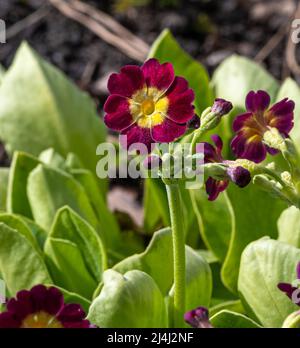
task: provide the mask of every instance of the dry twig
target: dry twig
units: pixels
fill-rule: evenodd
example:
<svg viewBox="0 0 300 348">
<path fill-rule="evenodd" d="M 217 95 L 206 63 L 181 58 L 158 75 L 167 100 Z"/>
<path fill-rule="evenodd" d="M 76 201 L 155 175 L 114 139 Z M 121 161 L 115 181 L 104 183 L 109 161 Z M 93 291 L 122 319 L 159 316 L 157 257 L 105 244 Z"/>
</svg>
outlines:
<svg viewBox="0 0 300 348">
<path fill-rule="evenodd" d="M 138 61 L 144 61 L 147 55 L 149 49 L 148 45 L 131 33 L 117 22 L 113 18 L 89 5 L 77 0 L 63 1 L 65 0 L 49 0 L 50 3 L 66 16 L 82 24 L 102 39 L 117 48 L 128 56 Z"/>
<path fill-rule="evenodd" d="M 296 54 L 296 43 L 292 41 L 292 36 L 293 28 L 291 28 L 288 39 L 288 41 L 286 49 L 286 60 L 288 67 L 293 74 L 298 75 L 300 75 L 300 67 L 297 61 Z M 294 19 L 300 19 L 300 2 L 299 0 L 298 4 L 294 17 Z"/>
</svg>

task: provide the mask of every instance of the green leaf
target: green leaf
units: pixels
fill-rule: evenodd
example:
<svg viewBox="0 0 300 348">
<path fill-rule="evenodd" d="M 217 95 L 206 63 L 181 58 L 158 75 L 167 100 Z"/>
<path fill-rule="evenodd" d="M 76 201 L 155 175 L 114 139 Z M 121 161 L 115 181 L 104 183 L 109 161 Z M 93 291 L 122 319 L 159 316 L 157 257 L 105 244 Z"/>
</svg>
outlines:
<svg viewBox="0 0 300 348">
<path fill-rule="evenodd" d="M 164 296 L 167 294 L 173 283 L 173 263 L 172 240 L 171 228 L 168 228 L 155 232 L 150 243 L 144 252 L 140 254 L 133 255 L 125 259 L 113 267 L 113 269 L 124 275 L 127 271 L 135 269 L 140 270 L 150 275 L 156 283 Z"/>
<path fill-rule="evenodd" d="M 157 179 L 147 178 L 144 182 L 144 200 L 143 204 L 144 208 L 144 226 L 145 230 L 149 233 L 153 232 L 157 228 L 162 226 L 160 225 L 166 226 L 170 225 L 169 211 L 167 198 L 166 193 L 165 186 L 161 180 Z"/>
<path fill-rule="evenodd" d="M 245 98 L 248 92 L 252 90 L 260 90 L 258 89 L 266 90 L 270 95 L 273 102 L 276 98 L 276 95 L 279 88 L 277 81 L 263 68 L 258 64 L 248 58 L 237 55 L 233 55 L 224 60 L 220 66 L 215 70 L 212 81 L 217 96 L 231 101 L 235 107 L 245 108 Z"/>
<path fill-rule="evenodd" d="M 167 317 L 166 308 L 162 294 L 152 278 L 145 273 L 137 270 L 129 271 L 123 275 L 113 270 L 109 270 L 104 273 L 104 285 L 100 295 L 93 301 L 87 318 L 94 324 L 103 328 L 159 328 L 167 328 Z"/>
<path fill-rule="evenodd" d="M 237 329 L 240 328 L 258 328 L 262 327 L 251 319 L 242 314 L 227 310 L 223 310 L 213 316 L 210 320 L 214 328 L 235 328 Z"/>
<path fill-rule="evenodd" d="M 94 291 L 98 284 L 91 274 L 88 272 L 83 260 L 81 252 L 77 245 L 70 241 L 62 239 L 52 238 L 46 241 L 45 248 L 46 260 L 47 266 L 55 284 L 64 288 L 70 291 L 75 292 L 87 298 L 91 298 Z"/>
<path fill-rule="evenodd" d="M 52 148 L 49 148 L 40 153 L 39 158 L 40 161 L 49 166 L 66 171 L 67 169 L 67 167 L 65 159 Z"/>
<path fill-rule="evenodd" d="M 0 168 L 0 212 L 1 210 L 5 211 L 6 210 L 6 206 L 7 196 L 8 186 L 9 172 L 10 172 L 9 168 Z"/>
<path fill-rule="evenodd" d="M 41 255 L 36 250 L 28 240 L 19 232 L 0 222 L 0 272 L 7 286 L 9 293 L 13 296 L 19 291 L 23 289 L 29 289 L 35 285 L 40 284 L 47 284 L 52 283 L 52 281 L 46 267 Z"/>
<path fill-rule="evenodd" d="M 241 300 L 233 300 L 229 301 L 226 301 L 218 304 L 210 308 L 209 312 L 211 317 L 223 310 L 229 310 L 237 313 L 244 314 L 245 314 L 245 310 L 242 304 Z"/>
<path fill-rule="evenodd" d="M 90 298 L 98 284 L 101 280 L 103 271 L 106 266 L 106 254 L 100 239 L 98 235 L 94 229 L 78 215 L 68 207 L 64 207 L 58 211 L 54 222 L 45 244 L 45 251 L 47 264 L 52 277 L 56 283 L 66 289 Z"/>
<path fill-rule="evenodd" d="M 81 253 L 83 261 L 88 271 L 94 278 L 97 282 L 101 281 L 103 271 L 106 266 L 106 254 L 100 238 L 97 233 L 92 227 L 70 208 L 66 206 L 58 210 L 52 227 L 45 245 L 45 251 L 46 251 L 48 243 L 51 243 L 51 238 L 69 241 L 73 243 L 77 246 Z M 67 270 L 60 270 L 63 272 Z"/>
<path fill-rule="evenodd" d="M 300 211 L 297 207 L 291 206 L 282 212 L 281 216 L 278 220 L 278 224 L 279 236 L 278 240 L 289 244 L 298 248 L 300 248 Z"/>
<path fill-rule="evenodd" d="M 295 102 L 294 119 L 294 126 L 290 134 L 292 138 L 297 146 L 297 147 L 300 152 L 300 90 L 299 86 L 293 79 L 289 78 L 287 78 L 282 85 L 279 90 L 277 96 L 276 101 L 279 101 L 287 97 L 294 101 Z"/>
<path fill-rule="evenodd" d="M 237 293 L 237 284 L 240 259 L 242 252 L 247 245 L 251 242 L 258 239 L 266 234 L 273 238 L 277 238 L 277 227 L 276 222 L 281 212 L 285 206 L 280 200 L 276 200 L 271 196 L 267 194 L 252 184 L 242 189 L 232 184 L 228 188 L 227 192 L 234 215 L 234 227 L 231 236 L 229 249 L 222 268 L 222 279 L 226 287 L 233 292 Z"/>
<path fill-rule="evenodd" d="M 117 221 L 113 214 L 109 210 L 107 204 L 103 197 L 99 183 L 100 183 L 90 171 L 83 169 L 72 169 L 70 172 L 73 176 L 82 186 L 85 190 L 94 210 L 95 214 L 98 218 L 101 229 L 101 233 L 105 236 L 104 239 L 106 244 L 109 249 L 119 250 L 121 246 L 121 238 L 120 229 L 118 225 Z"/>
<path fill-rule="evenodd" d="M 207 248 L 211 250 L 218 259 L 219 261 L 223 262 L 226 256 L 228 249 L 233 225 L 231 207 L 226 193 L 221 194 L 216 201 L 208 201 L 207 195 L 205 190 L 190 190 L 193 204 L 193 211 L 197 218 L 201 236 Z M 222 219 L 215 218 L 222 215 Z"/>
<path fill-rule="evenodd" d="M 190 86 L 194 91 L 196 96 L 195 101 L 196 112 L 200 115 L 203 110 L 212 104 L 213 100 L 213 93 L 209 84 L 209 77 L 205 68 L 205 67 L 195 60 L 182 49 L 177 42 L 169 30 L 165 29 L 156 40 L 153 44 L 149 54 L 149 57 L 157 58 L 161 63 L 168 62 L 172 62 L 175 72 L 175 74 L 186 78 Z"/>
<path fill-rule="evenodd" d="M 28 177 L 30 173 L 40 162 L 34 157 L 28 154 L 21 152 L 15 152 L 13 158 L 10 171 L 8 191 L 7 202 L 7 209 L 9 213 L 11 213 L 23 215 L 29 218 L 32 218 L 32 213 L 30 205 L 27 196 L 27 192 L 26 190 Z"/>
<path fill-rule="evenodd" d="M 185 302 L 186 312 L 200 306 L 208 307 L 210 302 L 212 291 L 212 276 L 210 268 L 208 264 L 202 256 L 198 254 L 190 247 L 186 246 L 186 298 Z M 174 300 L 174 285 L 170 291 L 168 300 L 169 302 L 169 318 L 170 326 L 173 327 L 174 318 L 172 318 L 172 304 Z"/>
<path fill-rule="evenodd" d="M 47 236 L 47 232 L 37 224 L 33 221 L 23 216 L 19 216 L 21 217 L 23 222 L 25 222 L 27 226 L 31 231 L 31 232 L 35 238 L 41 250 L 45 249 L 44 248 L 44 244 L 46 240 Z"/>
<path fill-rule="evenodd" d="M 31 172 L 28 178 L 27 189 L 28 198 L 35 221 L 41 226 L 47 230 L 49 230 L 52 224 L 55 215 L 58 209 L 66 205 L 70 206 L 71 208 L 86 220 L 94 227 L 98 228 L 98 221 L 84 189 L 72 176 L 62 171 L 40 164 Z"/>
<path fill-rule="evenodd" d="M 37 156 L 44 150 L 52 147 L 64 157 L 70 152 L 74 152 L 89 169 L 94 170 L 97 160 L 95 152 L 97 145 L 105 140 L 106 132 L 104 125 L 96 115 L 95 107 L 91 99 L 70 82 L 60 71 L 41 58 L 27 43 L 23 43 L 19 49 L 12 65 L 5 75 L 0 88 L 0 137 L 4 142 L 9 153 L 19 149 Z"/>
<path fill-rule="evenodd" d="M 37 242 L 37 241 L 30 228 L 27 224 L 23 219 L 22 217 L 13 214 L 3 213 L 5 214 L 0 214 L 0 222 L 15 230 L 16 230 L 26 238 L 39 253 L 41 251 Z"/>
<path fill-rule="evenodd" d="M 242 255 L 238 285 L 238 288 L 244 302 L 249 315 L 251 314 L 261 322 L 264 327 L 281 327 L 286 317 L 298 308 L 288 297 L 277 288 L 278 283 L 283 282 L 292 283 L 296 278 L 296 266 L 300 259 L 300 250 L 287 244 L 266 238 L 263 238 L 248 245 Z"/>
</svg>

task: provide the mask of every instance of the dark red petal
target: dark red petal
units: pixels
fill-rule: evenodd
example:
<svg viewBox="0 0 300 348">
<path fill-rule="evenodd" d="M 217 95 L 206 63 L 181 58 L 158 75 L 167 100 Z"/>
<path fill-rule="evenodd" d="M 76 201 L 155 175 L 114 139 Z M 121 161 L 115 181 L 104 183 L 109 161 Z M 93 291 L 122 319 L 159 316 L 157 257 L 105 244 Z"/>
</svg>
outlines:
<svg viewBox="0 0 300 348">
<path fill-rule="evenodd" d="M 96 328 L 96 326 L 89 324 L 91 323 L 87 320 L 80 320 L 82 321 L 72 322 L 64 322 L 62 323 L 65 329 L 66 328 L 74 328 L 81 329 Z"/>
<path fill-rule="evenodd" d="M 294 116 L 293 111 L 294 111 L 295 103 L 291 100 L 287 100 L 289 99 L 285 98 L 272 106 L 269 111 L 266 115 L 266 119 L 268 123 L 271 127 L 275 127 L 283 134 L 288 135 L 294 125 L 293 120 Z"/>
<path fill-rule="evenodd" d="M 229 181 L 228 180 L 224 180 L 220 181 L 216 180 L 211 177 L 210 176 L 206 182 L 206 191 L 209 197 L 208 196 L 208 200 L 212 201 L 216 199 L 220 193 L 224 191 L 227 187 L 229 183 Z"/>
<path fill-rule="evenodd" d="M 183 135 L 186 132 L 187 126 L 185 125 L 178 124 L 169 119 L 165 118 L 164 122 L 161 124 L 153 127 L 152 130 L 152 135 L 153 139 L 157 142 L 172 142 L 176 139 Z"/>
<path fill-rule="evenodd" d="M 75 322 L 80 321 L 84 319 L 86 315 L 84 311 L 80 305 L 76 304 L 66 304 L 61 310 L 57 316 L 57 319 L 63 323 L 63 324 L 66 322 Z"/>
<path fill-rule="evenodd" d="M 232 139 L 231 146 L 233 152 L 236 156 L 238 158 L 247 159 L 252 161 L 256 163 L 259 163 L 263 161 L 266 157 L 267 152 L 265 146 L 261 141 L 257 142 L 247 142 L 247 138 L 244 137 L 243 134 L 239 133 Z"/>
<path fill-rule="evenodd" d="M 216 134 L 215 134 L 211 136 L 211 138 L 215 145 L 217 150 L 218 155 L 221 155 L 221 153 L 223 146 L 223 142 L 220 136 Z"/>
<path fill-rule="evenodd" d="M 250 118 L 252 117 L 252 113 L 248 112 L 243 114 L 242 114 L 236 117 L 233 123 L 233 128 L 234 132 L 238 132 L 240 129 L 244 127 L 244 123 Z"/>
<path fill-rule="evenodd" d="M 297 279 L 300 279 L 300 262 L 299 262 L 296 269 Z"/>
<path fill-rule="evenodd" d="M 297 288 L 292 286 L 291 284 L 287 283 L 279 283 L 277 286 L 280 290 L 286 294 L 289 298 L 292 298 L 293 292 L 298 289 Z"/>
<path fill-rule="evenodd" d="M 47 295 L 45 300 L 44 303 L 44 310 L 50 314 L 52 315 L 56 315 L 62 309 L 64 304 L 64 300 L 62 292 L 58 289 L 54 287 L 50 287 L 47 291 Z"/>
<path fill-rule="evenodd" d="M 146 154 L 147 152 L 151 153 L 151 144 L 155 142 L 152 138 L 151 133 L 149 128 L 144 128 L 140 127 L 136 124 L 133 125 L 127 128 L 122 131 L 121 145 L 128 150 L 129 146 L 133 151 L 135 149 L 140 151 L 142 154 Z M 142 144 L 146 145 L 147 150 L 146 152 L 141 145 Z M 123 137 L 126 136 L 126 139 Z"/>
<path fill-rule="evenodd" d="M 279 150 L 273 148 L 266 145 L 265 144 L 267 152 L 271 155 L 273 156 L 277 154 L 278 154 Z"/>
<path fill-rule="evenodd" d="M 130 97 L 138 90 L 142 88 L 145 82 L 143 74 L 141 70 L 138 66 L 129 65 L 122 68 L 120 73 L 118 74 L 115 73 L 111 75 L 108 81 L 108 89 L 111 94 L 117 94 L 126 97 Z"/>
<path fill-rule="evenodd" d="M 21 291 L 17 293 L 17 299 L 13 298 L 8 301 L 7 306 L 6 306 L 8 311 L 14 314 L 17 319 L 20 320 L 24 319 L 27 315 L 32 313 L 34 312 L 34 308 L 32 300 L 30 291 L 24 290 Z"/>
<path fill-rule="evenodd" d="M 151 87 L 155 87 L 160 90 L 165 91 L 170 87 L 174 80 L 175 76 L 173 67 L 171 63 L 160 64 L 157 59 L 152 58 L 145 62 L 141 68 L 142 69 L 147 86 Z"/>
<path fill-rule="evenodd" d="M 203 143 L 204 147 L 204 162 L 206 163 L 210 163 L 219 162 L 219 158 L 217 153 L 215 147 L 209 143 L 205 142 Z M 202 147 L 198 147 L 201 149 L 202 149 Z"/>
<path fill-rule="evenodd" d="M 247 111 L 256 112 L 263 111 L 267 109 L 270 103 L 270 97 L 267 92 L 260 90 L 256 92 L 252 91 L 247 94 L 246 99 L 246 107 Z"/>
<path fill-rule="evenodd" d="M 193 90 L 188 88 L 188 83 L 184 78 L 180 77 L 176 77 L 166 94 L 168 98 L 169 102 L 168 112 L 167 113 L 169 118 L 178 123 L 185 123 L 189 121 L 194 115 L 194 107 L 192 104 L 195 98 Z"/>
<path fill-rule="evenodd" d="M 21 321 L 17 320 L 13 314 L 14 313 L 6 312 L 2 312 L 4 313 L 0 313 L 0 328 L 19 328 L 21 325 Z"/>
<path fill-rule="evenodd" d="M 46 298 L 47 298 L 47 288 L 43 285 L 38 285 L 36 286 L 35 286 L 30 290 L 32 303 L 33 307 L 33 312 L 37 312 L 43 310 L 44 310 Z"/>
<path fill-rule="evenodd" d="M 117 95 L 112 95 L 108 97 L 104 106 L 104 110 L 106 114 L 104 118 L 104 121 L 107 127 L 117 131 L 120 131 L 130 126 L 133 121 L 132 117 L 130 113 L 128 99 L 124 97 Z"/>
</svg>

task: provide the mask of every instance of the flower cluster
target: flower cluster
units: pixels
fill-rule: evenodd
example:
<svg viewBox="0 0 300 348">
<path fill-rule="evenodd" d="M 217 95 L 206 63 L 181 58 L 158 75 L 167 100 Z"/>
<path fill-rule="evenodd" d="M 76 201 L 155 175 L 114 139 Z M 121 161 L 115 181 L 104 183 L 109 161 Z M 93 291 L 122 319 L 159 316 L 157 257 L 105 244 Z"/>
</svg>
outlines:
<svg viewBox="0 0 300 348">
<path fill-rule="evenodd" d="M 76 304 L 65 304 L 62 292 L 53 286 L 48 288 L 43 285 L 38 285 L 29 290 L 23 290 L 18 292 L 15 298 L 10 299 L 7 303 L 7 311 L 0 314 L 0 328 L 90 328 L 94 327 L 89 321 L 85 319 L 85 313 L 80 305 Z"/>
<path fill-rule="evenodd" d="M 156 59 L 150 59 L 141 66 L 126 66 L 122 68 L 120 73 L 111 75 L 108 82 L 108 89 L 111 95 L 107 99 L 104 108 L 106 114 L 104 120 L 108 127 L 127 136 L 125 146 L 140 149 L 136 144 L 143 144 L 151 153 L 153 143 L 158 142 L 170 143 L 184 135 L 187 129 L 195 131 L 191 152 L 197 151 L 196 140 L 206 132 L 216 127 L 223 116 L 229 113 L 233 107 L 231 103 L 218 97 L 212 106 L 203 111 L 201 118 L 194 113 L 194 93 L 184 78 L 175 76 L 173 66 L 169 63 L 160 64 Z M 236 117 L 233 123 L 233 129 L 235 135 L 231 142 L 231 150 L 239 161 L 227 160 L 223 158 L 221 153 L 223 144 L 221 138 L 217 135 L 211 136 L 215 146 L 206 142 L 200 144 L 204 145 L 204 162 L 223 165 L 226 169 L 222 178 L 209 177 L 206 182 L 206 189 L 210 201 L 216 199 L 220 193 L 226 189 L 231 181 L 240 187 L 244 187 L 250 183 L 251 179 L 250 172 L 241 165 L 241 158 L 250 161 L 254 164 L 262 162 L 266 157 L 267 153 L 275 155 L 280 147 L 277 143 L 284 142 L 293 127 L 293 120 L 294 102 L 285 98 L 270 107 L 270 97 L 267 92 L 260 90 L 256 92 L 250 91 L 246 97 L 246 112 Z M 152 157 L 145 161 L 145 166 L 149 168 Z M 157 158 L 157 165 L 161 161 Z"/>
<path fill-rule="evenodd" d="M 143 64 L 142 67 L 134 66 L 126 66 L 122 68 L 120 73 L 111 75 L 108 82 L 108 89 L 111 95 L 108 98 L 104 106 L 104 110 L 106 114 L 104 120 L 106 125 L 113 130 L 118 131 L 127 136 L 127 147 L 139 143 L 145 144 L 150 152 L 151 150 L 151 144 L 157 142 L 171 142 L 180 137 L 186 132 L 187 124 L 194 116 L 194 109 L 193 105 L 194 97 L 194 92 L 189 88 L 186 80 L 182 77 L 175 76 L 173 66 L 169 63 L 161 64 L 155 59 L 150 59 Z"/>
</svg>

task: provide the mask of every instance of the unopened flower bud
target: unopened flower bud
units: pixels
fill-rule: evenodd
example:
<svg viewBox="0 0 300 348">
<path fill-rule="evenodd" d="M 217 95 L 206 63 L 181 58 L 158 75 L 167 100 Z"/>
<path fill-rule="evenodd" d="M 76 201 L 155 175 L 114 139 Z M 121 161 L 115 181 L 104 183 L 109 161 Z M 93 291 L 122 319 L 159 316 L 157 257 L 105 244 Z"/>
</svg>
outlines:
<svg viewBox="0 0 300 348">
<path fill-rule="evenodd" d="M 217 98 L 214 103 L 213 106 L 204 110 L 201 116 L 201 130 L 205 131 L 213 129 L 220 123 L 221 117 L 228 113 L 229 113 L 232 108 L 232 104 L 229 102 L 223 99 Z"/>
<path fill-rule="evenodd" d="M 220 116 L 226 115 L 227 114 L 231 111 L 233 107 L 231 102 L 225 100 L 220 98 L 216 98 L 212 107 L 211 106 L 211 111 Z"/>
<path fill-rule="evenodd" d="M 208 310 L 204 307 L 199 307 L 195 309 L 184 314 L 184 320 L 190 325 L 195 328 L 213 328 L 209 320 L 209 314 Z"/>
<path fill-rule="evenodd" d="M 200 126 L 200 117 L 196 114 L 195 114 L 192 119 L 187 123 L 189 124 L 187 124 L 189 129 L 198 129 Z"/>
<path fill-rule="evenodd" d="M 228 175 L 232 182 L 236 184 L 238 186 L 242 188 L 248 185 L 251 181 L 251 176 L 249 171 L 241 166 L 234 166 L 232 167 L 228 167 L 227 172 Z"/>
</svg>

